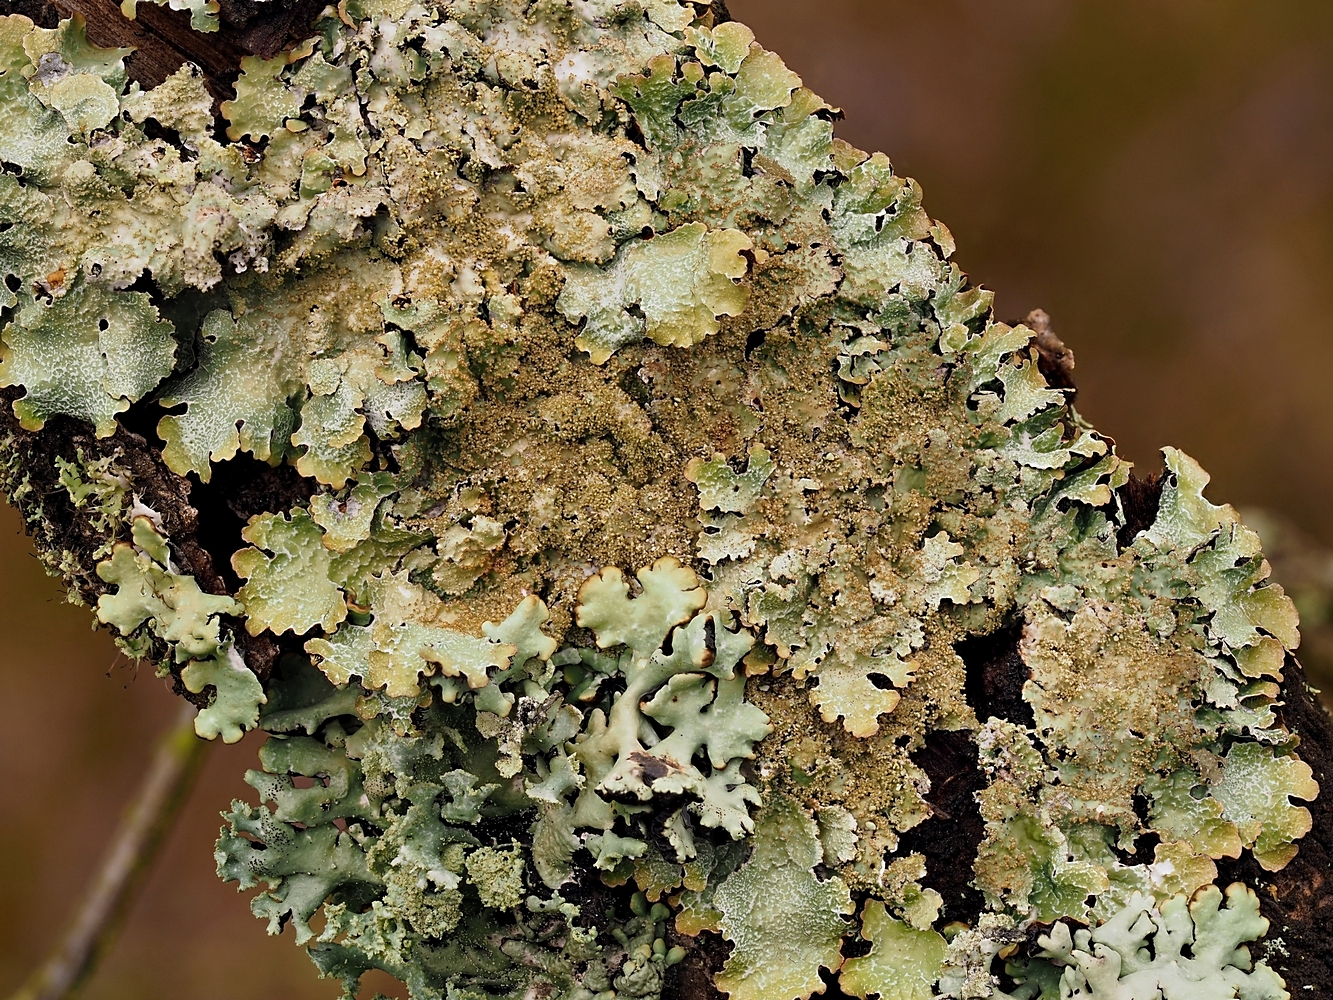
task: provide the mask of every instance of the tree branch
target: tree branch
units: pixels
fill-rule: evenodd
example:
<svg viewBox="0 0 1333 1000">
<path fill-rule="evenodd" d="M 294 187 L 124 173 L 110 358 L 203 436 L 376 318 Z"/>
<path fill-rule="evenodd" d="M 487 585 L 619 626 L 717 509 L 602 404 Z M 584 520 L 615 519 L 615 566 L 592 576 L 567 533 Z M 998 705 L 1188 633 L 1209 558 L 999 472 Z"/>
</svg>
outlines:
<svg viewBox="0 0 1333 1000">
<path fill-rule="evenodd" d="M 109 949 L 130 906 L 196 780 L 211 744 L 196 737 L 193 726 L 195 708 L 186 705 L 171 729 L 159 741 L 156 752 L 140 788 L 125 815 L 100 868 L 89 885 L 84 898 L 65 936 L 46 960 L 9 1000 L 60 1000 L 71 995 Z"/>
</svg>

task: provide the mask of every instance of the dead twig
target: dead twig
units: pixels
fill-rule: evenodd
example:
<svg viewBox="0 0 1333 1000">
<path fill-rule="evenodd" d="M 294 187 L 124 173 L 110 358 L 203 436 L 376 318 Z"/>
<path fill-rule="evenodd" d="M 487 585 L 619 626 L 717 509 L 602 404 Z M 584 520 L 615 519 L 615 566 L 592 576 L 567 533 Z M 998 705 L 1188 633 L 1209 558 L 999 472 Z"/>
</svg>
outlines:
<svg viewBox="0 0 1333 1000">
<path fill-rule="evenodd" d="M 134 898 L 190 792 L 211 744 L 196 737 L 193 726 L 195 708 L 185 705 L 175 725 L 162 738 L 138 792 L 126 812 L 103 861 L 90 884 L 69 929 L 47 959 L 9 1000 L 62 1000 L 72 995 L 109 949 Z"/>
</svg>

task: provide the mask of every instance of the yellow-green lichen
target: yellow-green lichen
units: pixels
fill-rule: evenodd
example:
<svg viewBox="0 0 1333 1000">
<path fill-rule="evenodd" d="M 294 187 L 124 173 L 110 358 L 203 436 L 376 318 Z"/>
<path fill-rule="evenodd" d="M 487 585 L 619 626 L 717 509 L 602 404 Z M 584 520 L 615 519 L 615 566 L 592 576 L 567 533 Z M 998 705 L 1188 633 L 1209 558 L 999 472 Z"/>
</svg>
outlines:
<svg viewBox="0 0 1333 1000">
<path fill-rule="evenodd" d="M 210 659 L 217 654 L 222 644 L 222 615 L 241 615 L 242 605 L 228 596 L 207 594 L 200 589 L 194 578 L 173 571 L 166 543 L 147 517 L 139 516 L 134 523 L 135 544 L 120 543 L 115 546 L 109 559 L 98 564 L 97 571 L 102 580 L 116 588 L 116 593 L 104 595 L 98 602 L 97 615 L 102 623 L 115 626 L 123 637 L 132 637 L 145 627 L 151 635 L 171 645 L 176 662 Z"/>
<path fill-rule="evenodd" d="M 150 392 L 172 369 L 176 349 L 171 324 L 160 319 L 148 296 L 142 293 L 113 293 L 75 277 L 65 288 L 66 276 L 60 270 L 46 277 L 53 287 L 48 298 L 24 304 L 4 334 L 4 351 L 0 358 L 0 386 L 24 386 L 25 394 L 13 406 L 24 428 L 38 430 L 54 413 L 74 416 L 93 423 L 99 437 L 113 435 L 118 414 Z"/>
<path fill-rule="evenodd" d="M 844 917 L 854 911 L 847 888 L 837 877 L 822 881 L 813 871 L 821 856 L 814 823 L 793 801 L 775 796 L 756 821 L 756 847 L 751 859 L 721 885 L 714 896 L 722 934 L 735 946 L 716 983 L 735 1000 L 762 1000 L 779 995 L 806 996 L 822 989 L 821 968 L 836 970 L 842 965 L 841 943 L 847 929 Z"/>
<path fill-rule="evenodd" d="M 868 955 L 846 960 L 839 975 L 839 984 L 843 991 L 864 1000 L 874 994 L 882 1000 L 929 1000 L 936 995 L 934 988 L 939 979 L 946 953 L 945 939 L 933 930 L 919 930 L 889 915 L 881 901 L 871 900 L 866 903 L 862 916 L 861 936 L 873 946 Z"/>
<path fill-rule="evenodd" d="M 233 556 L 233 566 L 239 576 L 247 581 L 237 594 L 246 609 L 247 629 L 252 633 L 293 631 L 300 636 L 319 626 L 330 632 L 347 617 L 346 605 L 338 588 L 330 581 L 331 555 L 322 543 L 322 532 L 306 511 L 295 511 L 290 518 L 285 515 L 262 515 L 254 519 L 242 533 L 245 540 L 258 547 L 244 549 Z"/>
<path fill-rule="evenodd" d="M 590 354 L 593 363 L 605 363 L 618 348 L 646 337 L 663 346 L 690 347 L 719 330 L 719 317 L 741 315 L 748 295 L 736 282 L 745 275 L 748 266 L 740 251 L 753 249 L 749 238 L 734 229 L 711 231 L 701 223 L 693 223 L 646 241 L 629 243 L 607 271 L 571 269 L 558 306 L 572 322 L 585 317 L 588 323 L 576 343 Z"/>
<path fill-rule="evenodd" d="M 259 718 L 260 706 L 267 701 L 260 683 L 231 646 L 217 650 L 209 659 L 194 659 L 181 672 L 182 682 L 190 693 L 200 694 L 210 687 L 215 691 L 210 703 L 198 713 L 194 725 L 197 735 L 205 739 L 214 739 L 221 736 L 225 743 L 236 743 L 246 731 L 256 728 Z"/>
</svg>

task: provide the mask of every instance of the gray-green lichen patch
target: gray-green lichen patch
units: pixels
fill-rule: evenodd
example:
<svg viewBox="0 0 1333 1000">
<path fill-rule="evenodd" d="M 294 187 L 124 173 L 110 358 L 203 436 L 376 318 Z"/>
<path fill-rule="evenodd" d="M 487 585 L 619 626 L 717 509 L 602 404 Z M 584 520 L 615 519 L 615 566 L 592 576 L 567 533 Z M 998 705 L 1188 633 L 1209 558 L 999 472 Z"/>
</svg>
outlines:
<svg viewBox="0 0 1333 1000">
<path fill-rule="evenodd" d="M 875 994 L 883 1000 L 929 1000 L 936 995 L 935 990 L 947 952 L 945 939 L 933 930 L 916 928 L 891 916 L 879 900 L 868 900 L 862 918 L 861 936 L 873 946 L 867 955 L 847 960 L 842 967 L 838 982 L 843 991 L 862 1000 Z"/>
<path fill-rule="evenodd" d="M 99 436 L 111 436 L 116 426 L 116 415 L 152 391 L 172 370 L 176 348 L 170 324 L 161 319 L 145 293 L 116 294 L 76 278 L 69 288 L 59 288 L 59 296 L 26 304 L 6 328 L 4 344 L 7 349 L 0 361 L 0 386 L 23 385 L 27 391 L 14 407 L 25 429 L 38 430 L 54 413 L 75 416 L 93 423 Z"/>
<path fill-rule="evenodd" d="M 814 822 L 795 802 L 776 795 L 760 816 L 755 832 L 755 849 L 750 859 L 716 889 L 712 902 L 721 915 L 718 924 L 725 938 L 733 943 L 733 950 L 716 983 L 734 998 L 757 1000 L 780 995 L 806 996 L 822 990 L 821 968 L 835 970 L 842 965 L 841 943 L 848 929 L 844 917 L 854 911 L 848 887 L 837 876 L 822 881 L 814 871 L 822 856 Z"/>
<path fill-rule="evenodd" d="M 1020 986 L 1011 996 L 1023 1000 L 1066 998 L 1122 997 L 1126 1000 L 1152 1000 L 1159 997 L 1188 1000 L 1238 996 L 1255 1000 L 1283 1000 L 1290 997 L 1278 976 L 1263 962 L 1253 963 L 1247 945 L 1266 934 L 1269 922 L 1261 916 L 1255 892 L 1237 883 L 1226 890 L 1225 907 L 1221 890 L 1211 885 L 1193 897 L 1178 894 L 1155 906 L 1151 897 L 1135 894 L 1125 907 L 1095 928 L 1072 931 L 1066 922 L 1054 923 L 1050 933 L 1038 939 L 1040 950 L 1032 961 L 1014 964 L 1009 970 Z"/>
<path fill-rule="evenodd" d="M 253 635 L 267 630 L 277 634 L 288 631 L 303 635 L 318 626 L 330 632 L 346 618 L 347 608 L 337 586 L 329 579 L 332 562 L 332 555 L 322 542 L 322 532 L 306 511 L 298 510 L 290 518 L 285 515 L 259 515 L 243 530 L 242 537 L 256 547 L 242 550 L 232 557 L 233 568 L 246 582 L 237 595 L 246 608 L 247 627 Z"/>
<path fill-rule="evenodd" d="M 157 420 L 162 471 L 224 493 L 242 452 L 306 484 L 248 519 L 231 560 L 236 594 L 208 594 L 173 562 L 174 545 L 112 461 L 59 470 L 72 507 L 104 521 L 99 613 L 138 653 L 162 643 L 186 690 L 208 698 L 198 731 L 232 740 L 258 723 L 272 734 L 248 780 L 262 804 L 234 804 L 216 854 L 221 875 L 261 890 L 251 905 L 276 934 L 290 924 L 322 972 L 354 986 L 373 967 L 403 979 L 417 1000 L 670 998 L 678 970 L 718 934 L 732 949 L 714 984 L 739 1000 L 800 1000 L 836 979 L 849 996 L 991 997 L 1006 959 L 1021 997 L 1282 995 L 1272 972 L 1250 965 L 1240 946 L 1265 932 L 1243 887 L 1221 909 L 1217 861 L 1246 853 L 1276 871 L 1297 853 L 1318 787 L 1276 711 L 1283 664 L 1299 641 L 1294 611 L 1235 511 L 1205 500 L 1206 473 L 1174 449 L 1155 521 L 1130 539 L 1122 496 L 1131 469 L 1044 378 L 1034 330 L 995 321 L 990 297 L 953 264 L 954 240 L 888 160 L 834 139 L 832 110 L 742 26 L 677 0 L 351 0 L 318 16 L 313 37 L 272 59 L 246 58 L 219 131 L 199 71 L 187 66 L 152 91 L 127 82 L 122 54 L 89 47 L 76 20 L 48 32 L 19 17 L 0 18 L 0 159 L 20 169 L 0 174 L 0 370 L 25 428 L 68 417 L 111 436 L 128 406 Z M 969 732 L 980 754 L 983 839 L 971 877 L 985 910 L 968 911 L 930 886 L 942 874 L 902 842 L 916 828 L 950 836 L 917 756 L 936 732 Z M 957 646 L 1017 629 L 1026 718 L 977 717 Z M 271 676 L 242 662 L 248 636 L 286 651 Z M 197 28 L 216 26 L 212 4 L 190 2 Z"/>
</svg>

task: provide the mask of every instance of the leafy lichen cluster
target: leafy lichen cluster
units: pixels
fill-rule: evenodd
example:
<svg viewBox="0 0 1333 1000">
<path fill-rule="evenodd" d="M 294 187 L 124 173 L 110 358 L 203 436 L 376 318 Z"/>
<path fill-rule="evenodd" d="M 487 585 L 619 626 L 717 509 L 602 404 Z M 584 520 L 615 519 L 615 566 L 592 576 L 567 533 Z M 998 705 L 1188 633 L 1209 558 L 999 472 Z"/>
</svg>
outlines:
<svg viewBox="0 0 1333 1000">
<path fill-rule="evenodd" d="M 1262 936 L 1268 928 L 1253 891 L 1234 883 L 1227 889 L 1224 909 L 1222 892 L 1212 885 L 1190 898 L 1179 894 L 1156 906 L 1151 898 L 1137 894 L 1111 918 L 1091 929 L 1080 929 L 1071 935 L 1068 924 L 1060 922 L 1038 940 L 1040 949 L 1032 959 L 1009 968 L 1020 985 L 1013 998 L 1086 1000 L 1093 997 L 1156 998 L 1175 1000 L 1221 996 L 1241 996 L 1276 1000 L 1289 996 L 1280 979 L 1263 963 L 1252 963 L 1247 944 Z"/>
<path fill-rule="evenodd" d="M 1249 852 L 1270 871 L 1291 861 L 1318 789 L 1274 709 L 1297 618 L 1237 514 L 1203 499 L 1208 476 L 1174 449 L 1156 518 L 1134 533 L 1123 495 L 1131 470 L 1046 378 L 1035 331 L 1002 323 L 954 262 L 951 233 L 922 210 L 920 186 L 833 136 L 835 113 L 741 25 L 677 0 L 348 0 L 320 15 L 307 41 L 271 59 L 248 57 L 216 128 L 211 98 L 191 66 L 149 91 L 127 81 L 123 51 L 91 47 L 77 18 L 45 30 L 18 16 L 0 18 L 1 381 L 26 432 L 72 418 L 119 442 L 127 415 L 156 432 L 162 473 L 217 490 L 241 458 L 294 468 L 307 500 L 254 513 L 208 589 L 176 563 L 179 542 L 109 450 L 58 461 L 70 505 L 98 523 L 99 618 L 201 700 L 200 735 L 272 734 L 248 779 L 262 803 L 234 803 L 217 850 L 219 873 L 249 889 L 273 933 L 290 924 L 323 973 L 355 983 L 371 967 L 390 971 L 420 999 L 669 997 L 674 970 L 714 934 L 730 949 L 713 983 L 736 1000 L 797 1000 L 835 980 L 854 997 L 1112 997 L 1285 997 L 1277 976 L 1239 947 L 1267 929 L 1243 886 L 1220 911 L 1216 861 Z M 985 777 L 978 801 L 985 832 L 972 873 L 984 913 L 942 897 L 903 835 L 934 819 L 919 753 L 936 733 L 972 733 Z M 1026 714 L 993 717 L 969 702 L 963 643 L 1020 626 Z M 245 659 L 250 638 L 282 650 L 275 668 Z M 210 4 L 172 1 L 209 29 Z M 1023 950 L 1032 924 L 1049 925 L 1038 951 Z"/>
</svg>

